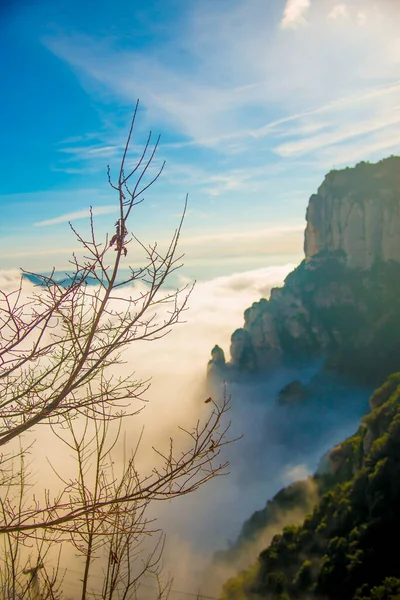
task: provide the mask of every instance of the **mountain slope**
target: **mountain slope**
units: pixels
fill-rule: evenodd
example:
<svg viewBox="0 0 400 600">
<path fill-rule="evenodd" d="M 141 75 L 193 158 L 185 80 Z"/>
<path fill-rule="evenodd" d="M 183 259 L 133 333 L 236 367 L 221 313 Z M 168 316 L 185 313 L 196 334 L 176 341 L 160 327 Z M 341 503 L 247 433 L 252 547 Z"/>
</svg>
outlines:
<svg viewBox="0 0 400 600">
<path fill-rule="evenodd" d="M 348 600 L 393 598 L 399 593 L 400 563 L 397 551 L 400 529 L 400 373 L 395 373 L 372 397 L 370 403 L 372 411 L 363 421 L 357 433 L 335 448 L 327 458 L 325 467 L 312 479 L 323 495 L 315 508 L 300 526 L 287 526 L 259 556 L 258 564 L 224 584 L 223 600 L 264 598 L 272 600 L 308 600 L 315 598 L 330 600 Z"/>
<path fill-rule="evenodd" d="M 376 385 L 399 367 L 396 356 L 400 353 L 400 157 L 391 157 L 376 164 L 361 163 L 355 167 L 329 173 L 317 193 L 311 197 L 307 211 L 307 225 L 305 233 L 305 260 L 286 279 L 283 288 L 272 290 L 270 300 L 262 299 L 254 304 L 244 313 L 244 326 L 233 333 L 231 340 L 230 361 L 226 362 L 222 349 L 216 346 L 213 350 L 208 370 L 210 379 L 233 378 L 246 373 L 267 373 L 280 365 L 302 364 L 317 357 L 326 360 L 326 369 L 344 371 L 360 380 L 368 379 Z"/>
</svg>

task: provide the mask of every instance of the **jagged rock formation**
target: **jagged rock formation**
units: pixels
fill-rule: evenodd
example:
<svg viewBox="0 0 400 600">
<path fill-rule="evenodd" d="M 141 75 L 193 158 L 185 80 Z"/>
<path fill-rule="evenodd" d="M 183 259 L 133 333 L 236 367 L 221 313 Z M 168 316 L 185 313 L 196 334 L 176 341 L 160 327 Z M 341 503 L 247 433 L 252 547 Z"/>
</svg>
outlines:
<svg viewBox="0 0 400 600">
<path fill-rule="evenodd" d="M 278 404 L 284 406 L 288 406 L 300 403 L 307 398 L 307 388 L 300 380 L 295 380 L 288 384 L 279 392 L 277 400 Z"/>
<path fill-rule="evenodd" d="M 333 171 L 327 175 L 317 194 L 311 196 L 307 211 L 307 223 L 304 246 L 305 255 L 307 262 L 321 252 L 343 252 L 347 265 L 351 268 L 369 269 L 377 261 L 400 261 L 400 158 L 392 157 L 376 164 L 360 163 L 354 168 L 341 171 Z"/>
<path fill-rule="evenodd" d="M 257 301 L 244 313 L 244 327 L 232 335 L 231 358 L 222 368 L 224 378 L 239 378 L 246 374 L 265 373 L 279 365 L 325 365 L 309 382 L 291 381 L 277 397 L 280 411 L 292 419 L 305 404 L 312 409 L 323 402 L 328 380 L 346 374 L 374 385 L 400 368 L 400 158 L 392 157 L 374 165 L 363 163 L 354 168 L 331 172 L 309 203 L 305 236 L 305 260 L 286 278 L 283 288 L 272 290 L 270 298 Z M 240 600 L 262 598 L 269 600 L 381 600 L 400 597 L 400 569 L 397 555 L 392 550 L 400 537 L 400 376 L 397 372 L 370 399 L 371 414 L 364 418 L 357 433 L 334 448 L 324 456 L 312 481 L 317 497 L 315 507 L 299 527 L 297 518 L 266 543 L 257 561 L 224 585 L 223 600 Z M 220 557 L 236 565 L 238 553 L 276 524 L 274 518 L 281 493 L 246 523 L 235 545 Z M 292 510 L 301 500 L 287 488 Z"/>
<path fill-rule="evenodd" d="M 283 289 L 273 289 L 269 300 L 262 299 L 246 310 L 244 328 L 233 333 L 231 344 L 231 361 L 225 365 L 225 376 L 272 369 L 281 364 L 300 363 L 318 357 L 325 357 L 327 366 L 356 375 L 369 375 L 372 381 L 380 380 L 399 367 L 398 358 L 400 351 L 400 263 L 378 263 L 369 271 L 349 269 L 339 257 L 326 256 L 322 262 L 305 261 L 287 277 Z"/>
<path fill-rule="evenodd" d="M 272 290 L 269 300 L 261 299 L 244 312 L 244 328 L 236 330 L 231 339 L 231 359 L 223 369 L 224 377 L 233 377 L 239 374 L 272 369 L 281 364 L 296 363 L 316 357 L 325 357 L 330 368 L 339 368 L 353 374 L 367 376 L 376 381 L 397 370 L 400 353 L 400 158 L 392 157 L 375 164 L 362 163 L 355 168 L 329 173 L 316 195 L 311 197 L 307 213 L 307 226 L 305 234 L 305 260 L 286 279 L 283 288 Z"/>
<path fill-rule="evenodd" d="M 207 366 L 207 377 L 211 382 L 217 381 L 223 377 L 225 372 L 226 364 L 225 355 L 223 350 L 217 345 L 215 345 L 211 352 L 211 358 Z"/>
</svg>

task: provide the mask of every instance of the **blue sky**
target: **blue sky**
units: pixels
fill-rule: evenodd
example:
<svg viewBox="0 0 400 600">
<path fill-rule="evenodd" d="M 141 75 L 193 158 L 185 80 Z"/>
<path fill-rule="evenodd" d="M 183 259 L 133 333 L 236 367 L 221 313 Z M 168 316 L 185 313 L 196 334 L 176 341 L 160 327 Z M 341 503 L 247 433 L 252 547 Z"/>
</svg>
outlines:
<svg viewBox="0 0 400 600">
<path fill-rule="evenodd" d="M 77 247 L 66 223 L 71 217 L 76 227 L 84 227 L 89 204 L 94 207 L 99 231 L 111 231 L 114 222 L 115 198 L 107 183 L 106 165 L 116 166 L 136 99 L 141 98 L 133 149 L 139 151 L 150 129 L 163 137 L 156 162 L 167 159 L 165 172 L 137 210 L 134 229 L 147 241 L 166 240 L 177 221 L 187 191 L 189 195 L 189 209 L 181 247 L 186 252 L 187 276 L 205 277 L 298 260 L 301 255 L 305 211 L 308 199 L 330 169 L 354 164 L 361 160 L 375 160 L 400 152 L 400 12 L 398 0 L 197 0 L 110 1 L 6 0 L 0 7 L 0 42 L 2 46 L 0 114 L 1 130 L 0 248 L 3 268 L 66 268 L 69 251 Z"/>
</svg>

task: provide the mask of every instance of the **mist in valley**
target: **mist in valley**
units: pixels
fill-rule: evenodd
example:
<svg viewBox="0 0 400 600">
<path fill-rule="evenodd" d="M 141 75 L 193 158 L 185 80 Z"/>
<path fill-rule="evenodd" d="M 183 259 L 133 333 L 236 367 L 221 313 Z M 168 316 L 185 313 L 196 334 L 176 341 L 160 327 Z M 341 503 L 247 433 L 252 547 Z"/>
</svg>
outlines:
<svg viewBox="0 0 400 600">
<path fill-rule="evenodd" d="M 215 479 L 192 496 L 179 498 L 168 506 L 161 508 L 159 519 L 167 534 L 165 565 L 174 575 L 178 589 L 199 589 L 204 594 L 218 595 L 225 580 L 256 560 L 258 553 L 266 547 L 274 534 L 284 525 L 300 523 L 307 513 L 299 509 L 282 516 L 281 524 L 261 530 L 251 543 L 242 545 L 238 556 L 224 565 L 220 562 L 213 567 L 213 556 L 216 551 L 225 550 L 234 545 L 243 524 L 256 510 L 260 510 L 281 488 L 295 481 L 304 479 L 314 473 L 325 453 L 357 429 L 360 417 L 368 411 L 369 388 L 359 388 L 337 378 L 329 383 L 325 380 L 323 390 L 317 390 L 302 404 L 295 406 L 280 406 L 277 402 L 277 394 L 289 382 L 299 379 L 308 384 L 320 365 L 316 364 L 302 370 L 282 370 L 274 373 L 269 379 L 251 384 L 230 384 L 226 389 L 231 398 L 230 418 L 232 422 L 230 433 L 233 437 L 244 436 L 227 448 L 225 454 L 230 463 L 228 476 Z M 311 490 L 310 511 L 315 499 L 315 490 Z"/>
<path fill-rule="evenodd" d="M 322 454 L 356 429 L 359 417 L 367 411 L 369 390 L 352 387 L 347 382 L 338 380 L 313 384 L 308 400 L 293 406 L 282 406 L 277 401 L 278 392 L 294 379 L 308 385 L 322 366 L 319 361 L 300 369 L 279 369 L 263 378 L 240 382 L 231 382 L 212 391 L 213 399 L 218 403 L 225 392 L 230 399 L 230 409 L 226 420 L 231 422 L 228 437 L 237 441 L 223 448 L 219 461 L 229 461 L 229 473 L 212 480 L 193 493 L 171 501 L 152 503 L 146 517 L 156 520 L 153 528 L 165 531 L 166 539 L 162 562 L 164 573 L 173 576 L 173 589 L 217 595 L 224 580 L 235 572 L 236 566 L 245 567 L 254 560 L 276 530 L 261 531 L 241 557 L 227 568 L 213 567 L 214 552 L 229 548 L 236 539 L 244 522 L 282 487 L 314 473 Z M 281 284 L 293 264 L 250 271 L 198 283 L 190 296 L 190 308 L 184 315 L 184 322 L 173 327 L 169 335 L 151 343 L 132 343 L 124 355 L 124 364 L 115 367 L 115 374 L 134 371 L 138 378 L 152 380 L 139 413 L 124 423 L 123 436 L 125 451 L 120 443 L 113 452 L 113 460 L 118 464 L 126 450 L 135 447 L 143 429 L 143 436 L 137 457 L 138 470 L 151 471 L 157 458 L 152 450 L 152 446 L 163 449 L 172 436 L 179 450 L 185 444 L 178 426 L 189 428 L 210 409 L 204 401 L 210 392 L 206 385 L 206 366 L 212 347 L 217 343 L 228 351 L 231 333 L 243 322 L 243 311 L 256 299 L 268 296 L 271 288 Z M 36 440 L 31 453 L 34 463 L 47 454 L 55 468 L 67 477 L 72 465 L 67 449 L 57 445 L 50 431 L 31 438 Z M 63 565 L 68 566 L 64 582 L 72 597 L 80 564 L 71 549 L 63 548 Z M 48 465 L 35 473 L 37 490 L 46 486 L 56 490 L 57 483 Z M 3 287 L 11 289 L 17 280 L 17 272 L 5 272 L 1 274 Z M 299 513 L 281 516 L 284 524 L 301 519 L 305 515 Z M 99 562 L 96 576 L 100 578 L 102 566 Z M 25 282 L 28 291 L 32 284 Z"/>
</svg>

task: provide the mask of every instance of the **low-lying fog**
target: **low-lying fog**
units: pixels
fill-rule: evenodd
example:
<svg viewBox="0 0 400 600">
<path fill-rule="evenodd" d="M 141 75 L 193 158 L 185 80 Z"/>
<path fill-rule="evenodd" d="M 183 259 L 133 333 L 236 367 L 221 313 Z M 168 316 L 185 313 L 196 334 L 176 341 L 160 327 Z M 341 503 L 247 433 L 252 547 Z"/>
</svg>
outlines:
<svg viewBox="0 0 400 600">
<path fill-rule="evenodd" d="M 163 563 L 166 570 L 174 576 L 173 590 L 216 595 L 223 580 L 232 574 L 229 570 L 212 574 L 208 568 L 214 552 L 226 548 L 238 535 L 243 523 L 284 485 L 307 476 L 314 471 L 322 454 L 356 429 L 360 417 L 367 409 L 368 389 L 352 389 L 337 381 L 316 392 L 314 398 L 304 405 L 285 407 L 276 405 L 276 396 L 283 386 L 296 378 L 308 382 L 319 368 L 318 363 L 300 371 L 278 371 L 266 380 L 245 384 L 230 384 L 228 390 L 231 400 L 231 437 L 243 435 L 242 439 L 227 447 L 224 453 L 230 460 L 229 476 L 216 478 L 195 493 L 170 502 L 164 502 L 153 505 L 151 511 L 167 534 Z M 126 441 L 134 446 L 143 423 L 145 430 L 142 448 L 149 448 L 174 436 L 178 425 L 194 424 L 200 411 L 204 409 L 204 380 L 211 349 L 217 343 L 229 354 L 230 334 L 243 323 L 243 311 L 260 297 L 268 297 L 271 288 L 280 284 L 294 264 L 246 272 L 197 284 L 190 298 L 190 310 L 185 313 L 186 323 L 175 326 L 168 336 L 152 343 L 133 343 L 125 355 L 128 368 L 144 379 L 152 376 L 152 385 L 146 396 L 148 403 L 143 411 L 132 420 Z M 265 534 L 247 554 L 244 562 L 254 560 L 258 552 L 269 539 Z M 6 272 L 0 278 L 3 285 L 11 286 L 16 275 Z M 152 467 L 150 453 L 148 467 Z"/>
</svg>

